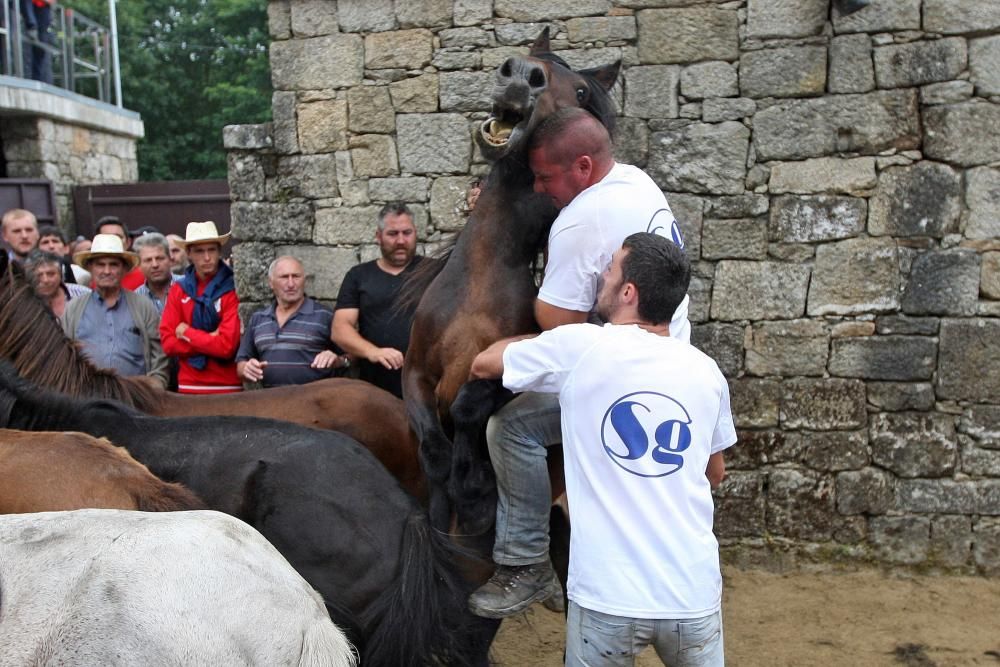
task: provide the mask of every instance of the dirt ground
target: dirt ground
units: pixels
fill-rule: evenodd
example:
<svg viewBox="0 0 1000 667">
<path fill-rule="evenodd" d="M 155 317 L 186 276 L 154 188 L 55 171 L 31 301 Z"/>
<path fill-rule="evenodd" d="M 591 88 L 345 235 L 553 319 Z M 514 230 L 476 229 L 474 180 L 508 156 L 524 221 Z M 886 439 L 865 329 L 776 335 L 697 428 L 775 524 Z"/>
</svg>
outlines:
<svg viewBox="0 0 1000 667">
<path fill-rule="evenodd" d="M 727 663 L 728 667 L 833 665 L 856 667 L 890 665 L 914 667 L 985 665 L 1000 667 L 1000 578 L 891 575 L 869 570 L 846 573 L 820 573 L 802 572 L 783 574 L 728 568 L 724 570 L 723 612 Z M 562 664 L 563 618 L 535 604 L 526 614 L 505 621 L 494 644 L 493 656 L 497 664 L 507 667 L 555 667 Z M 655 653 L 648 649 L 636 663 L 641 667 L 660 665 Z"/>
</svg>

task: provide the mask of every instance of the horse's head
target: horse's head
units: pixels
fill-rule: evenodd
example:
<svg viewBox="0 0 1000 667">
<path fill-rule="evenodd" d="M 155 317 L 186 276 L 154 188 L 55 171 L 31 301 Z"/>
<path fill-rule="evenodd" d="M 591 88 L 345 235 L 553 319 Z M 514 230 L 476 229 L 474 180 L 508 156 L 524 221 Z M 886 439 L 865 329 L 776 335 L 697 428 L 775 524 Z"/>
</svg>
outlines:
<svg viewBox="0 0 1000 667">
<path fill-rule="evenodd" d="M 511 57 L 496 71 L 496 81 L 492 94 L 492 107 L 490 115 L 481 125 L 475 137 L 485 158 L 494 161 L 523 152 L 534 129 L 546 118 L 562 108 L 572 106 L 585 108 L 596 116 L 609 130 L 613 129 L 615 114 L 608 92 L 618 76 L 620 62 L 596 68 L 575 72 L 560 58 L 550 51 L 548 27 L 546 28 L 532 46 L 529 57 Z"/>
</svg>

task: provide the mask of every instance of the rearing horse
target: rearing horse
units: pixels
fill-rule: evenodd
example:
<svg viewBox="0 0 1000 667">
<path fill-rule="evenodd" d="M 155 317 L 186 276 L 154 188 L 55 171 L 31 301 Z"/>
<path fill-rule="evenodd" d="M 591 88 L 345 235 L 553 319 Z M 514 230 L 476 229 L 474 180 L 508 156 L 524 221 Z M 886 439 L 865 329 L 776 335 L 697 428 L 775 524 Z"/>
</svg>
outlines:
<svg viewBox="0 0 1000 667">
<path fill-rule="evenodd" d="M 613 130 L 615 114 L 608 92 L 618 75 L 620 63 L 577 72 L 551 52 L 547 28 L 533 44 L 528 57 L 511 57 L 497 70 L 490 115 L 474 136 L 485 158 L 494 163 L 472 214 L 446 261 L 426 290 L 416 311 L 403 369 L 404 397 L 411 425 L 420 443 L 420 459 L 430 487 L 430 511 L 435 526 L 444 529 L 454 508 L 460 523 L 481 527 L 493 518 L 487 502 L 451 507 L 462 494 L 455 488 L 471 470 L 471 448 L 452 447 L 447 427 L 478 443 L 485 417 L 504 400 L 495 383 L 466 383 L 473 358 L 491 343 L 505 337 L 538 331 L 532 310 L 537 289 L 531 267 L 558 212 L 550 198 L 533 192 L 533 177 L 527 163 L 528 140 L 536 126 L 561 108 L 584 107 Z"/>
</svg>

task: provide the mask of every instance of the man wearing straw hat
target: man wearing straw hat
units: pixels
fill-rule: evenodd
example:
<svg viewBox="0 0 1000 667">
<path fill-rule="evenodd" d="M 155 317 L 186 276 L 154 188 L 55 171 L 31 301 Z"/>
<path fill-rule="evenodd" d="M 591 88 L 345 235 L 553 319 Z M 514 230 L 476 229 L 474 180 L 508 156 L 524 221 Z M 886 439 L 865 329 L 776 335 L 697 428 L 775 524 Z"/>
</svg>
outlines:
<svg viewBox="0 0 1000 667">
<path fill-rule="evenodd" d="M 237 374 L 235 357 L 240 341 L 239 302 L 236 294 L 232 269 L 221 261 L 222 246 L 229 241 L 230 233 L 219 234 L 213 221 L 188 223 L 183 244 L 190 261 L 183 278 L 172 286 L 166 300 L 160 324 L 160 334 L 165 352 L 179 359 L 178 388 L 179 393 L 202 394 L 241 392 L 242 384 Z"/>
<path fill-rule="evenodd" d="M 92 274 L 95 288 L 88 296 L 70 300 L 60 321 L 67 335 L 81 342 L 86 355 L 95 365 L 113 369 L 125 376 L 146 375 L 154 378 L 166 388 L 168 362 L 162 348 L 158 329 L 159 313 L 149 300 L 123 288 L 122 279 L 127 272 L 137 266 L 138 258 L 135 254 L 124 250 L 122 240 L 114 234 L 99 234 L 94 237 L 91 250 L 74 254 L 74 262 L 84 267 Z"/>
</svg>

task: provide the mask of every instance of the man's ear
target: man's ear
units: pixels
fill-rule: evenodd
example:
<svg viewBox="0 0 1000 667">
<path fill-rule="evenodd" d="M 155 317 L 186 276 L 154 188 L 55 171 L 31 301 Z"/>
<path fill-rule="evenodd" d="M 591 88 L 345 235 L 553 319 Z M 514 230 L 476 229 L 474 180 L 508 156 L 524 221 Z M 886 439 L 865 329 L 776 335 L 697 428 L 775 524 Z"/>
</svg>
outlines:
<svg viewBox="0 0 1000 667">
<path fill-rule="evenodd" d="M 589 179 L 594 170 L 594 166 L 593 159 L 588 155 L 581 155 L 576 159 L 575 166 L 578 172 L 589 182 Z"/>
<path fill-rule="evenodd" d="M 635 284 L 630 282 L 626 282 L 621 289 L 621 297 L 624 302 L 631 305 L 638 303 L 638 290 Z"/>
</svg>

